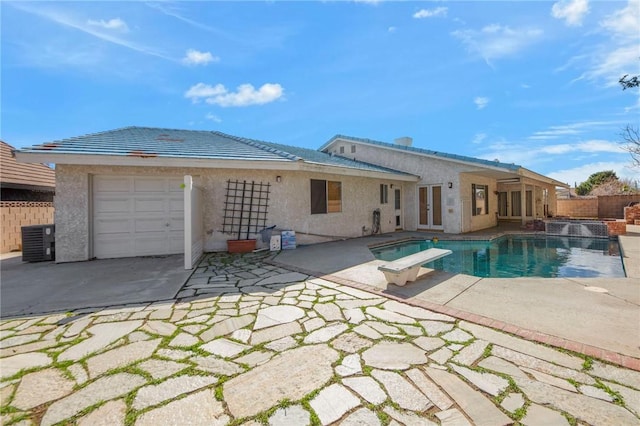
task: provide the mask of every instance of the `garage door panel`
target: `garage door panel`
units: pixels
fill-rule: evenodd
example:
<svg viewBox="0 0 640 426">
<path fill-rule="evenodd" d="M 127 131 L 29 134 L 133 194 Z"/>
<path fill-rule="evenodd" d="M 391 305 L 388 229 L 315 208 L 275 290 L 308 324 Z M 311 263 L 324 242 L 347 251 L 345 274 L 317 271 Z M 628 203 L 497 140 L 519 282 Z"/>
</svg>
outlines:
<svg viewBox="0 0 640 426">
<path fill-rule="evenodd" d="M 100 177 L 100 179 L 94 179 L 94 192 L 98 193 L 121 192 L 131 192 L 131 179 L 123 177 Z"/>
<path fill-rule="evenodd" d="M 142 199 L 138 199 L 134 200 L 135 210 L 133 210 L 137 213 L 158 213 L 165 214 L 167 204 L 166 199 L 162 198 L 146 198 Z"/>
<path fill-rule="evenodd" d="M 184 251 L 183 246 L 184 248 L 184 236 L 182 233 L 181 235 L 171 239 L 170 238 L 169 251 L 170 254 L 183 253 Z"/>
<path fill-rule="evenodd" d="M 133 253 L 132 244 L 128 236 L 125 239 L 121 238 L 116 239 L 106 238 L 101 238 L 97 243 L 94 252 L 94 256 L 98 258 L 107 258 L 122 257 L 133 256 L 128 253 Z"/>
<path fill-rule="evenodd" d="M 173 217 L 175 218 L 170 218 L 169 225 L 170 223 L 169 230 L 172 231 L 184 231 L 184 219 L 180 217 Z"/>
<path fill-rule="evenodd" d="M 97 215 L 117 213 L 131 213 L 131 200 L 126 198 L 105 197 L 101 197 L 94 200 L 94 210 Z"/>
<path fill-rule="evenodd" d="M 173 198 L 168 201 L 169 205 L 169 209 L 172 213 L 175 212 L 180 212 L 183 216 L 184 208 L 184 203 L 182 198 L 178 199 L 173 199 Z"/>
<path fill-rule="evenodd" d="M 134 241 L 134 248 L 138 256 L 139 255 L 149 255 L 168 254 L 172 254 L 167 243 L 167 237 L 165 232 L 159 233 L 149 232 L 142 236 L 137 236 Z M 182 246 L 180 246 L 178 251 L 174 251 L 173 253 L 182 253 Z"/>
<path fill-rule="evenodd" d="M 95 176 L 93 185 L 94 235 L 94 256 L 100 258 L 171 254 L 184 252 L 184 224 L 182 179 L 178 178 L 129 176 L 130 177 Z"/>
<path fill-rule="evenodd" d="M 135 192 L 165 192 L 167 183 L 166 184 L 166 179 L 150 178 L 146 178 L 138 177 L 134 179 L 134 188 Z"/>
<path fill-rule="evenodd" d="M 167 230 L 166 221 L 164 218 L 148 218 L 144 219 L 136 219 L 134 222 L 134 232 L 137 233 L 160 232 L 164 234 Z"/>
<path fill-rule="evenodd" d="M 171 193 L 175 193 L 180 194 L 180 199 L 182 199 L 183 189 L 183 179 L 168 179 L 168 191 Z"/>
<path fill-rule="evenodd" d="M 97 235 L 122 234 L 128 234 L 132 231 L 131 222 L 130 220 L 114 219 L 103 218 L 95 220 L 94 225 L 94 230 Z"/>
</svg>

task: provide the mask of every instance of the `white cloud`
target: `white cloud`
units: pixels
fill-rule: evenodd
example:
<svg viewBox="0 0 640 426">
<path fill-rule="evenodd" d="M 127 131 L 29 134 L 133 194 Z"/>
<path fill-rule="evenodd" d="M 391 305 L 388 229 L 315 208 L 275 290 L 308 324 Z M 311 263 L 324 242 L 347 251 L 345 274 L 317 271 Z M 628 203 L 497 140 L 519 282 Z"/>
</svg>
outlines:
<svg viewBox="0 0 640 426">
<path fill-rule="evenodd" d="M 266 104 L 274 101 L 282 97 L 284 90 L 280 84 L 266 83 L 256 90 L 252 84 L 243 84 L 237 87 L 237 92 L 229 92 L 221 83 L 213 86 L 202 83 L 198 83 L 190 88 L 185 94 L 185 97 L 191 99 L 195 104 L 203 98 L 206 103 L 218 105 L 222 107 L 235 107 Z"/>
<path fill-rule="evenodd" d="M 458 30 L 450 33 L 456 38 L 462 41 L 470 52 L 480 55 L 489 65 L 493 59 L 497 59 L 516 54 L 537 41 L 542 37 L 543 31 L 536 28 L 518 28 L 514 29 L 497 24 L 493 24 L 484 27 L 480 30 Z"/>
<path fill-rule="evenodd" d="M 183 63 L 187 65 L 205 65 L 211 62 L 219 62 L 219 57 L 214 56 L 209 52 L 201 52 L 197 50 L 193 49 L 187 49 L 185 56 L 182 60 Z"/>
<path fill-rule="evenodd" d="M 636 40 L 638 37 L 640 25 L 640 0 L 630 0 L 625 8 L 616 11 L 600 22 L 601 27 L 609 31 L 616 36 L 625 38 L 629 37 Z"/>
<path fill-rule="evenodd" d="M 581 26 L 583 19 L 589 10 L 588 0 L 561 0 L 552 5 L 551 14 L 555 19 L 564 19 L 567 26 Z"/>
<path fill-rule="evenodd" d="M 639 49 L 640 41 L 640 0 L 630 0 L 625 7 L 619 9 L 602 19 L 599 23 L 599 31 L 604 35 L 604 39 L 599 44 L 588 46 L 588 53 L 577 55 L 569 59 L 568 63 L 557 71 L 563 71 L 569 68 L 578 68 L 583 70 L 580 76 L 573 80 L 586 80 L 593 83 L 603 84 L 607 87 L 618 86 L 618 79 L 626 74 L 636 75 L 640 72 Z"/>
<path fill-rule="evenodd" d="M 103 27 L 97 27 L 77 18 L 70 13 L 56 8 L 50 8 L 55 3 L 49 2 L 38 3 L 38 7 L 26 2 L 13 2 L 12 6 L 24 12 L 33 14 L 61 25 L 75 29 L 105 41 L 145 54 L 169 60 L 174 60 L 161 52 L 143 45 L 136 43 L 125 38 L 113 35 L 113 31 L 105 32 Z"/>
<path fill-rule="evenodd" d="M 487 137 L 487 134 L 483 133 L 476 133 L 473 138 L 472 141 L 473 144 L 479 144 L 483 142 Z"/>
<path fill-rule="evenodd" d="M 590 70 L 582 75 L 590 80 L 604 80 L 606 86 L 617 86 L 619 78 L 627 74 L 637 74 L 640 62 L 638 56 L 639 50 L 637 44 L 629 44 L 611 50 L 607 52 L 602 52 L 599 56 L 599 61 L 593 61 L 593 65 Z"/>
<path fill-rule="evenodd" d="M 393 33 L 396 32 L 397 28 L 394 26 L 390 26 L 389 28 L 388 26 L 388 31 L 389 33 Z"/>
<path fill-rule="evenodd" d="M 422 19 L 432 17 L 444 17 L 447 15 L 448 9 L 447 7 L 437 7 L 433 9 L 422 9 L 417 12 L 413 14 L 413 18 Z"/>
<path fill-rule="evenodd" d="M 571 185 L 578 184 L 587 180 L 590 175 L 597 172 L 607 170 L 613 170 L 619 178 L 623 179 L 626 178 L 637 180 L 637 170 L 636 172 L 629 166 L 630 162 L 628 161 L 621 161 L 619 162 L 612 161 L 608 162 L 598 162 L 586 164 L 573 168 L 558 170 L 559 171 L 545 173 L 545 175 L 559 181 L 567 183 Z"/>
<path fill-rule="evenodd" d="M 568 160 L 576 160 L 581 157 L 588 157 L 596 155 L 608 154 L 619 155 L 622 159 L 626 154 L 619 143 L 606 140 L 595 139 L 569 143 L 565 143 L 549 145 L 536 145 L 529 143 L 515 143 L 504 141 L 493 142 L 488 148 L 486 152 L 479 157 L 490 160 L 498 158 L 502 163 L 528 164 L 541 163 L 554 161 L 558 161 L 558 157 Z"/>
<path fill-rule="evenodd" d="M 219 123 L 223 121 L 216 115 L 211 113 L 207 113 L 205 116 L 206 119 L 212 121 L 216 123 Z"/>
<path fill-rule="evenodd" d="M 475 97 L 473 101 L 475 104 L 478 110 L 484 109 L 489 103 L 490 101 L 490 99 L 486 97 Z"/>
<path fill-rule="evenodd" d="M 103 20 L 98 21 L 89 19 L 87 22 L 88 25 L 101 27 L 105 29 L 113 30 L 117 30 L 123 32 L 128 32 L 129 30 L 128 26 L 127 26 L 126 22 L 119 18 L 115 18 L 107 21 Z"/>
<path fill-rule="evenodd" d="M 528 139 L 533 140 L 544 140 L 557 139 L 568 136 L 581 134 L 587 131 L 591 131 L 597 129 L 611 127 L 622 124 L 622 121 L 587 121 L 583 122 L 579 122 L 563 125 L 551 126 L 546 130 L 534 132 Z"/>
<path fill-rule="evenodd" d="M 190 98 L 194 103 L 199 101 L 201 97 L 202 98 L 208 98 L 217 96 L 223 94 L 227 92 L 226 88 L 221 84 L 219 84 L 212 86 L 202 83 L 198 83 L 190 88 L 185 94 L 185 98 Z"/>
<path fill-rule="evenodd" d="M 619 144 L 605 140 L 590 140 L 572 144 L 561 144 L 545 146 L 536 150 L 536 152 L 546 154 L 553 154 L 557 155 L 569 153 L 575 153 L 579 152 L 584 153 L 595 153 L 599 152 L 608 153 L 621 153 L 623 150 Z"/>
</svg>

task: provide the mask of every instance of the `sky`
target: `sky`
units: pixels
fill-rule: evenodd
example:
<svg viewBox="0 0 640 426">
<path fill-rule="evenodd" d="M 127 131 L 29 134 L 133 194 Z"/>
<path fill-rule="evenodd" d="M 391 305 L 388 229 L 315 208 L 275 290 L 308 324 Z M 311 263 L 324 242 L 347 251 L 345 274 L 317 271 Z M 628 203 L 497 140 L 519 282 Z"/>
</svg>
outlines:
<svg viewBox="0 0 640 426">
<path fill-rule="evenodd" d="M 397 137 L 410 136 L 415 147 L 516 164 L 572 185 L 586 180 L 591 173 L 613 169 L 619 177 L 640 180 L 640 170 L 631 168 L 631 156 L 621 148 L 623 127 L 640 123 L 640 93 L 637 88 L 623 91 L 617 80 L 625 74 L 640 75 L 640 1 L 384 1 L 360 1 L 106 2 L 0 2 L 1 36 L 0 138 L 17 148 L 127 126 L 142 126 L 217 131 L 248 138 L 316 149 L 338 134 L 391 142 Z"/>
</svg>

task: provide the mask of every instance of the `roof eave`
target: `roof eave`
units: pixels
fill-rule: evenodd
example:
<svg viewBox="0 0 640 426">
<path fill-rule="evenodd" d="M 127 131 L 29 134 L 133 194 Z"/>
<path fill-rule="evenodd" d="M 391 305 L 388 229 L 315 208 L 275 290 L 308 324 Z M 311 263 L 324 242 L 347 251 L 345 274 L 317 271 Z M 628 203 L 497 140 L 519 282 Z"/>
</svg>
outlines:
<svg viewBox="0 0 640 426">
<path fill-rule="evenodd" d="M 26 152 L 16 151 L 16 160 L 20 162 L 31 163 L 45 162 L 58 164 L 79 165 L 87 165 L 151 167 L 217 168 L 224 169 L 284 170 L 317 172 L 324 173 L 332 173 L 350 176 L 357 176 L 413 182 L 419 180 L 416 176 L 399 173 L 361 169 L 309 162 L 302 160 L 295 161 L 287 160 L 248 160 L 166 157 L 162 156 L 145 158 L 129 156 L 56 153 L 51 151 L 45 152 Z"/>
<path fill-rule="evenodd" d="M 349 176 L 366 177 L 387 180 L 393 180 L 409 182 L 418 182 L 420 178 L 414 175 L 399 172 L 376 170 L 367 170 L 345 166 L 329 165 L 311 162 L 301 163 L 301 170 L 312 172 L 331 173 Z"/>
<path fill-rule="evenodd" d="M 548 184 L 554 185 L 554 186 L 563 188 L 568 189 L 571 187 L 567 184 L 537 173 L 525 168 L 521 168 L 519 172 L 519 176 L 520 175 L 527 178 L 536 180 L 544 182 Z"/>
<path fill-rule="evenodd" d="M 44 162 L 57 164 L 82 165 L 127 166 L 158 167 L 185 167 L 237 169 L 293 170 L 299 169 L 296 161 L 287 160 L 265 159 L 246 160 L 232 159 L 197 158 L 189 157 L 145 156 L 110 155 L 106 154 L 74 154 L 49 152 L 30 152 L 16 151 L 16 158 L 17 162 L 32 163 L 39 163 Z"/>
</svg>

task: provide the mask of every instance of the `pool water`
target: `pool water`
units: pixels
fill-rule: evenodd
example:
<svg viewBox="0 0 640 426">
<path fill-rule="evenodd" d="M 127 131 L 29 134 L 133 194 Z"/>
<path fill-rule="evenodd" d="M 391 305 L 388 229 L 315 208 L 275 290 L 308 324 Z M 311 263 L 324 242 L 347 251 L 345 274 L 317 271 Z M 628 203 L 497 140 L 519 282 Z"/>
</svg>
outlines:
<svg viewBox="0 0 640 426">
<path fill-rule="evenodd" d="M 511 235 L 488 241 L 412 241 L 371 249 L 377 259 L 391 261 L 433 247 L 452 250 L 452 254 L 422 266 L 429 268 L 481 277 L 509 278 L 514 277 L 626 277 L 617 241 L 606 239 L 574 238 L 549 236 L 515 236 Z"/>
</svg>

